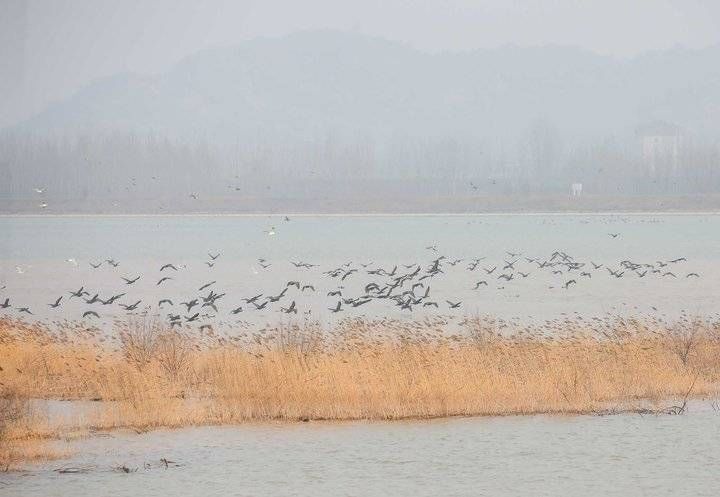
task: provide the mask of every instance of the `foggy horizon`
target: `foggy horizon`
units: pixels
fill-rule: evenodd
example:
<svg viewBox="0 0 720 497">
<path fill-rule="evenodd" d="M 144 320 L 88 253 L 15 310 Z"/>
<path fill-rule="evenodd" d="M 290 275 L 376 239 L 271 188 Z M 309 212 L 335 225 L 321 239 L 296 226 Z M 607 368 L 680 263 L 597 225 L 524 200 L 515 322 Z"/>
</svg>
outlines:
<svg viewBox="0 0 720 497">
<path fill-rule="evenodd" d="M 569 191 L 583 192 L 589 210 L 607 209 L 611 198 L 624 198 L 612 208 L 666 209 L 666 198 L 676 197 L 675 207 L 706 209 L 720 191 L 720 63 L 720 5 L 702 1 L 571 2 L 431 1 L 339 5 L 329 1 L 260 3 L 219 1 L 211 8 L 186 1 L 160 0 L 147 9 L 140 3 L 6 0 L 0 19 L 3 51 L 0 117 L 0 164 L 7 179 L 0 187 L 4 211 L 86 212 L 307 211 L 316 212 L 577 209 L 581 200 L 568 200 Z M 51 185 L 39 205 L 35 192 Z"/>
<path fill-rule="evenodd" d="M 0 6 L 0 41 L 5 48 L 0 56 L 0 67 L 6 78 L 0 89 L 5 97 L 0 103 L 0 128 L 16 123 L 41 111 L 49 104 L 65 99 L 94 81 L 120 73 L 158 74 L 185 58 L 208 48 L 231 47 L 252 39 L 281 37 L 301 31 L 328 30 L 365 35 L 401 43 L 423 52 L 462 51 L 498 48 L 510 45 L 521 47 L 566 46 L 620 58 L 630 58 L 653 51 L 681 47 L 692 49 L 712 47 L 720 43 L 720 5 L 708 1 L 642 0 L 628 4 L 623 2 L 575 2 L 568 0 L 538 3 L 525 1 L 505 2 L 493 0 L 414 3 L 403 1 L 365 3 L 317 1 L 296 5 L 292 2 L 214 2 L 212 9 L 189 2 L 154 2 L 152 9 L 144 8 L 142 2 L 61 2 L 6 0 Z"/>
</svg>

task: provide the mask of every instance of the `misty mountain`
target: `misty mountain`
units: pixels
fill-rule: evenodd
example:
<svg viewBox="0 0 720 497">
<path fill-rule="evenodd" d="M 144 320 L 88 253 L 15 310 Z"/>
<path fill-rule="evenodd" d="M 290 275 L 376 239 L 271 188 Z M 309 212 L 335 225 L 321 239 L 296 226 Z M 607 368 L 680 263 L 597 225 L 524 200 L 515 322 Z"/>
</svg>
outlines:
<svg viewBox="0 0 720 497">
<path fill-rule="evenodd" d="M 301 33 L 277 39 L 259 39 L 236 46 L 202 51 L 177 63 L 170 71 L 156 75 L 122 74 L 95 82 L 64 101 L 54 104 L 33 118 L 13 128 L 35 134 L 91 134 L 107 130 L 154 134 L 179 139 L 224 144 L 312 139 L 325 136 L 443 138 L 478 140 L 515 146 L 530 124 L 539 119 L 550 124 L 565 141 L 582 143 L 610 136 L 630 136 L 639 123 L 654 120 L 673 122 L 692 134 L 715 137 L 720 121 L 720 46 L 699 50 L 678 49 L 650 53 L 628 60 L 597 55 L 580 49 L 560 47 L 524 48 L 509 46 L 496 49 L 429 54 L 398 43 L 357 35 L 326 31 Z"/>
</svg>

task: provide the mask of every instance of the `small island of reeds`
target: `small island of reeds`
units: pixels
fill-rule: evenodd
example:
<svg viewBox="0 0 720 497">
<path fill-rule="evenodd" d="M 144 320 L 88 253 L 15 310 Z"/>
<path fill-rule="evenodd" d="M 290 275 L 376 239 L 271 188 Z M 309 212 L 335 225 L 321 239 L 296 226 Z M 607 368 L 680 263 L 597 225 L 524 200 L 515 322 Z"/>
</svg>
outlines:
<svg viewBox="0 0 720 497">
<path fill-rule="evenodd" d="M 714 396 L 720 384 L 720 320 L 684 316 L 671 322 L 655 317 L 569 318 L 527 327 L 488 317 L 475 317 L 451 324 L 441 317 L 412 322 L 350 319 L 327 328 L 312 322 L 284 324 L 267 328 L 197 332 L 178 328 L 172 329 L 152 318 L 140 316 L 116 322 L 112 330 L 102 330 L 77 323 L 30 323 L 9 319 L 0 320 L 0 469 L 7 469 L 24 460 L 52 457 L 52 451 L 42 449 L 46 441 L 121 428 L 141 431 L 158 428 L 265 421 L 364 420 L 394 420 L 444 417 L 537 414 L 605 414 L 679 404 L 689 397 Z M 57 421 L 43 409 L 43 401 L 69 400 L 70 414 Z"/>
</svg>

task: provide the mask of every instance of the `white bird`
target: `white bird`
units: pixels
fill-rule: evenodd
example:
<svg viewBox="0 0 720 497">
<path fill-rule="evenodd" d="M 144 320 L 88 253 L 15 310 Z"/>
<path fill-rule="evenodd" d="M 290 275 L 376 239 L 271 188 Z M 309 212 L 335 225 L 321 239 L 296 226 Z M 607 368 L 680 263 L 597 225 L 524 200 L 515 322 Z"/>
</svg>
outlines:
<svg viewBox="0 0 720 497">
<path fill-rule="evenodd" d="M 41 194 L 45 193 L 45 188 L 34 188 L 34 191 L 39 194 Z"/>
<path fill-rule="evenodd" d="M 73 258 L 70 258 L 66 259 L 66 262 L 73 265 L 77 267 L 78 266 L 78 262 Z"/>
<path fill-rule="evenodd" d="M 274 236 L 276 234 L 275 229 L 274 227 L 271 227 L 269 231 L 267 231 L 268 236 Z"/>
<path fill-rule="evenodd" d="M 25 270 L 20 266 L 16 265 L 15 268 L 17 273 L 20 274 L 24 274 Z"/>
<path fill-rule="evenodd" d="M 48 204 L 44 202 L 40 204 L 39 203 L 39 207 L 43 208 L 44 209 L 48 207 Z"/>
</svg>

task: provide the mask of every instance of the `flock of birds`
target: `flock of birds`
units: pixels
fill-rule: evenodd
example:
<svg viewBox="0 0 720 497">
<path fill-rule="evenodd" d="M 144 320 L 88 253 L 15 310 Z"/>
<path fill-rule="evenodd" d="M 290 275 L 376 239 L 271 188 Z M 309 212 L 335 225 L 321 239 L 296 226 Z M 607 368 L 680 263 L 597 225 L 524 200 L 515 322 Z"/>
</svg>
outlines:
<svg viewBox="0 0 720 497">
<path fill-rule="evenodd" d="M 439 254 L 436 244 L 424 248 L 429 255 L 427 262 L 415 262 L 384 267 L 372 262 L 347 262 L 336 267 L 322 268 L 317 264 L 301 261 L 290 261 L 299 277 L 287 281 L 273 292 L 258 292 L 241 297 L 227 295 L 217 280 L 211 279 L 180 295 L 167 295 L 149 303 L 146 296 L 132 295 L 137 283 L 151 278 L 158 291 L 179 277 L 185 266 L 169 262 L 159 265 L 156 275 L 115 275 L 126 290 L 106 295 L 101 290 L 82 285 L 46 304 L 51 310 L 57 311 L 69 302 L 82 302 L 82 319 L 100 319 L 103 312 L 111 314 L 148 312 L 151 308 L 166 318 L 170 326 L 188 326 L 197 325 L 201 328 L 212 328 L 211 321 L 223 313 L 230 316 L 261 311 L 274 311 L 295 316 L 300 311 L 299 296 L 312 294 L 330 299 L 326 310 L 334 314 L 379 303 L 409 312 L 419 309 L 462 310 L 463 300 L 438 297 L 433 292 L 436 283 L 451 272 L 463 271 L 473 277 L 467 289 L 478 292 L 491 286 L 499 290 L 544 272 L 550 275 L 548 288 L 570 290 L 584 280 L 602 277 L 614 279 L 629 278 L 700 278 L 700 273 L 682 271 L 682 265 L 688 261 L 683 257 L 662 261 L 644 262 L 623 260 L 613 267 L 591 261 L 582 261 L 559 249 L 544 257 L 533 257 L 517 252 L 508 251 L 499 263 L 489 263 L 486 257 L 454 258 Z M 14 305 L 13 298 L 5 296 L 0 302 L 0 312 L 34 315 L 28 305 Z M 98 270 L 104 265 L 121 274 L 123 268 L 117 260 L 110 258 L 100 262 L 89 262 L 91 270 Z M 209 253 L 205 264 L 209 273 L 222 259 L 222 253 Z M 266 271 L 273 264 L 262 258 L 257 261 L 259 267 Z M 322 277 L 321 285 L 309 278 Z M 303 313 L 310 314 L 313 310 L 302 308 Z M 618 233 L 610 233 L 611 238 L 616 238 Z"/>
</svg>

